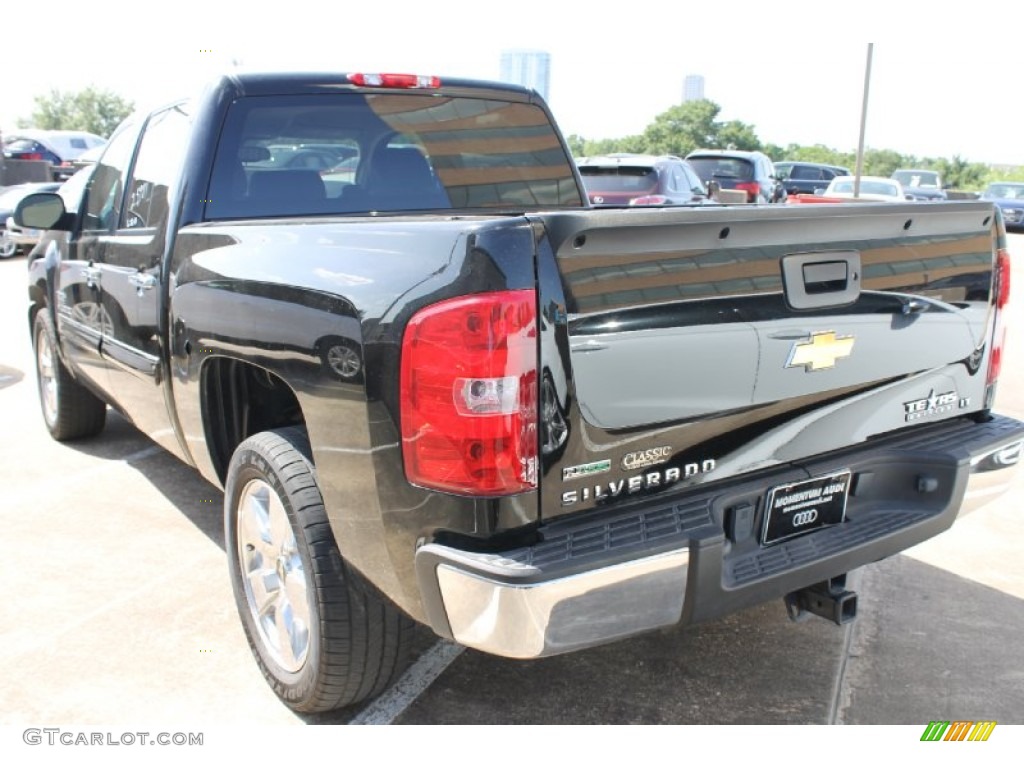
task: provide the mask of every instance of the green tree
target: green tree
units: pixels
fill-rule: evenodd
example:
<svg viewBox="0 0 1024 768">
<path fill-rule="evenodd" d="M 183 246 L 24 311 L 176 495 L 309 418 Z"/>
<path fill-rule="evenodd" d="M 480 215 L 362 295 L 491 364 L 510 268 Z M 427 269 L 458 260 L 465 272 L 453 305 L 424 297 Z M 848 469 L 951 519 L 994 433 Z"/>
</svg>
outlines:
<svg viewBox="0 0 1024 768">
<path fill-rule="evenodd" d="M 1002 166 L 998 167 L 989 167 L 986 174 L 978 186 L 978 188 L 984 187 L 993 182 L 1004 182 L 1008 181 L 1019 182 L 1024 182 L 1024 166 Z"/>
<path fill-rule="evenodd" d="M 566 142 L 572 155 L 577 158 L 585 155 L 585 150 L 586 140 L 581 136 L 577 134 L 571 134 L 565 137 Z"/>
<path fill-rule="evenodd" d="M 762 145 L 756 134 L 753 126 L 737 120 L 733 120 L 720 125 L 716 140 L 720 148 L 725 148 L 750 151 L 762 151 Z"/>
<path fill-rule="evenodd" d="M 585 155 L 590 156 L 606 155 L 616 153 L 641 153 L 646 152 L 645 145 L 641 136 L 634 135 L 616 139 L 587 140 L 584 145 Z"/>
<path fill-rule="evenodd" d="M 647 127 L 642 135 L 644 142 L 644 151 L 661 156 L 665 154 L 683 156 L 697 148 L 716 148 L 720 146 L 719 136 L 722 124 L 715 122 L 721 107 L 707 99 L 686 102 L 672 107 L 655 117 L 654 121 Z"/>
<path fill-rule="evenodd" d="M 940 173 L 944 184 L 948 185 L 955 189 L 962 190 L 978 189 L 982 186 L 988 172 L 988 167 L 979 163 L 970 163 L 958 155 L 954 155 L 951 159 L 943 158 L 938 159 L 933 165 L 929 166 Z"/>
<path fill-rule="evenodd" d="M 35 108 L 30 118 L 19 120 L 19 128 L 31 127 L 50 130 L 74 130 L 91 132 L 107 138 L 122 120 L 129 115 L 134 108 L 133 102 L 124 99 L 113 92 L 90 86 L 80 91 L 62 91 L 54 88 L 47 94 L 34 97 Z"/>
<path fill-rule="evenodd" d="M 841 152 L 821 144 L 810 146 L 803 146 L 791 143 L 784 149 L 774 147 L 766 148 L 766 152 L 776 161 L 787 160 L 820 163 L 845 167 L 853 171 L 856 159 L 855 154 L 851 152 Z"/>
<path fill-rule="evenodd" d="M 864 165 L 863 174 L 876 176 L 889 177 L 897 168 L 911 168 L 916 167 L 916 157 L 903 155 L 893 150 L 887 149 L 867 149 L 864 153 Z"/>
</svg>

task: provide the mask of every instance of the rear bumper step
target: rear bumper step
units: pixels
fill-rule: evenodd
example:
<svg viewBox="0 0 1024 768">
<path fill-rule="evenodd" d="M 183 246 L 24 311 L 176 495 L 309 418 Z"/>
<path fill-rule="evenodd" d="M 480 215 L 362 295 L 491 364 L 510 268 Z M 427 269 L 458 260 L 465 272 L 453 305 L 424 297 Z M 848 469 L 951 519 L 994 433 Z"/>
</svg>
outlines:
<svg viewBox="0 0 1024 768">
<path fill-rule="evenodd" d="M 1024 423 L 999 416 L 981 424 L 964 418 L 878 439 L 868 445 L 677 494 L 596 511 L 543 526 L 538 544 L 498 553 L 473 552 L 431 542 L 417 550 L 416 567 L 428 619 L 437 633 L 489 653 L 521 659 L 548 656 L 604 643 L 660 627 L 702 621 L 808 588 L 917 544 L 950 527 L 958 515 L 977 508 L 1006 489 L 1016 469 L 1024 439 Z M 824 475 L 843 468 L 854 473 L 844 522 L 767 546 L 760 544 L 765 493 L 770 487 Z M 849 603 L 840 599 L 833 607 L 841 618 L 852 613 Z"/>
</svg>

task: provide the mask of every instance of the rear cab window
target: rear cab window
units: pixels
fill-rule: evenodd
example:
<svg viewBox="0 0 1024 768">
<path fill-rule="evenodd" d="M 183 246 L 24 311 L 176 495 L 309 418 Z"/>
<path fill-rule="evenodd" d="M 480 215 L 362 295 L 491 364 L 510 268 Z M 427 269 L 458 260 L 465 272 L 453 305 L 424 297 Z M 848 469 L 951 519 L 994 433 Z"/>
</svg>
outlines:
<svg viewBox="0 0 1024 768">
<path fill-rule="evenodd" d="M 517 210 L 583 206 L 570 160 L 545 112 L 533 104 L 481 98 L 410 94 L 341 93 L 328 95 L 288 96 L 251 96 L 238 99 L 229 108 L 213 167 L 205 209 L 206 220 L 291 216 L 462 209 Z"/>
<path fill-rule="evenodd" d="M 747 180 L 755 178 L 753 164 L 745 159 L 726 157 L 691 157 L 687 159 L 702 178 L 710 179 Z"/>
</svg>

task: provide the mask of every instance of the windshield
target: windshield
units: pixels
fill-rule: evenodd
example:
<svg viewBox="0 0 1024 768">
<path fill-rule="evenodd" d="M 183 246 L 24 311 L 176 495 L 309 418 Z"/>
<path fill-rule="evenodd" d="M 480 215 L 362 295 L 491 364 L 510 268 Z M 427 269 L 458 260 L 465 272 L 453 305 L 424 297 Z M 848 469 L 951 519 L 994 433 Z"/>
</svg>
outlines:
<svg viewBox="0 0 1024 768">
<path fill-rule="evenodd" d="M 512 210 L 583 205 L 568 154 L 544 111 L 534 104 L 498 100 L 404 93 L 396 94 L 341 93 L 336 95 L 247 97 L 237 100 L 230 108 L 215 159 L 206 208 L 206 219 L 472 208 Z"/>
<path fill-rule="evenodd" d="M 610 193 L 614 192 L 645 193 L 654 192 L 657 188 L 657 175 L 652 167 L 609 167 L 581 166 L 579 169 L 588 192 L 597 192 Z"/>
<path fill-rule="evenodd" d="M 991 184 L 982 196 L 989 199 L 996 198 L 1018 200 L 1024 200 L 1024 184 Z"/>
<path fill-rule="evenodd" d="M 907 170 L 893 172 L 893 178 L 898 181 L 905 187 L 922 187 L 941 188 L 941 180 L 939 174 L 935 172 L 922 170 Z"/>
</svg>

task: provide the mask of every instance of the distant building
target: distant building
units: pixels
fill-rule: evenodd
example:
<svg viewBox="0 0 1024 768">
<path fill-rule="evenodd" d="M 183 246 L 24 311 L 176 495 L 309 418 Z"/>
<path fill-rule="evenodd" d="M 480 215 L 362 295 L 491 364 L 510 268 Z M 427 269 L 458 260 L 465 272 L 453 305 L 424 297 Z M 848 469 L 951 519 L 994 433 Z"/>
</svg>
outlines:
<svg viewBox="0 0 1024 768">
<path fill-rule="evenodd" d="M 705 99 L 704 92 L 705 80 L 702 75 L 694 74 L 685 76 L 683 90 L 683 102 L 699 100 Z"/>
<path fill-rule="evenodd" d="M 536 50 L 509 50 L 501 52 L 500 67 L 500 79 L 505 82 L 515 83 L 536 90 L 546 102 L 549 97 L 550 73 L 550 54 L 544 51 Z"/>
</svg>

